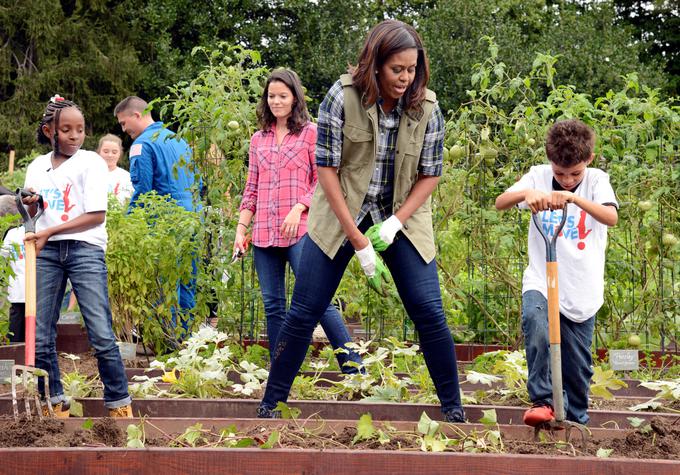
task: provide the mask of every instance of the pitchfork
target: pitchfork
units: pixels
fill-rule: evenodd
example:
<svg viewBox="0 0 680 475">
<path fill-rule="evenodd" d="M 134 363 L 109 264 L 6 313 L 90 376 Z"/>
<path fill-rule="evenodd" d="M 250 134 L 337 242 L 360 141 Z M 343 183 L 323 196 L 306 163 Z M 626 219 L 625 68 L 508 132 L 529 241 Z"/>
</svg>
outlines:
<svg viewBox="0 0 680 475">
<path fill-rule="evenodd" d="M 565 203 L 560 223 L 554 231 L 552 238 L 548 237 L 542 228 L 537 212 L 532 215 L 532 221 L 545 243 L 546 249 L 546 272 L 548 317 L 550 352 L 550 361 L 553 403 L 555 417 L 550 421 L 535 427 L 534 436 L 537 441 L 541 429 L 552 431 L 566 429 L 566 441 L 570 439 L 571 428 L 579 429 L 583 441 L 587 440 L 588 429 L 584 425 L 566 420 L 564 407 L 561 350 L 560 317 L 559 305 L 558 268 L 556 246 L 557 240 L 567 220 L 567 211 L 568 203 Z"/>
<path fill-rule="evenodd" d="M 17 379 L 20 379 L 23 386 L 25 412 L 27 419 L 32 419 L 31 400 L 34 401 L 37 412 L 39 418 L 44 418 L 37 389 L 37 377 L 45 377 L 45 398 L 50 416 L 54 416 L 49 394 L 49 378 L 45 370 L 35 368 L 36 303 L 36 252 L 35 241 L 26 241 L 25 245 L 24 258 L 26 268 L 25 273 L 25 365 L 13 365 L 12 372 L 12 386 L 13 410 L 15 419 L 19 419 L 19 407 L 17 395 Z M 18 210 L 23 219 L 26 233 L 35 233 L 37 221 L 44 212 L 44 202 L 42 196 L 38 195 L 36 214 L 32 218 L 29 214 L 22 201 L 24 197 L 36 196 L 36 194 L 27 190 L 17 189 L 16 194 L 16 202 Z"/>
</svg>

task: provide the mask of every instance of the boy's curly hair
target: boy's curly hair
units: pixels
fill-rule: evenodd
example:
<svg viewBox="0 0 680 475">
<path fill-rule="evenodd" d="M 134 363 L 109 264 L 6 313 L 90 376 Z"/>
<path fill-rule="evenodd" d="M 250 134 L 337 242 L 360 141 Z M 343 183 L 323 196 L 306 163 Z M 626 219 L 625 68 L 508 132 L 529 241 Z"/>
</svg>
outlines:
<svg viewBox="0 0 680 475">
<path fill-rule="evenodd" d="M 594 150 L 595 140 L 595 132 L 588 125 L 577 119 L 570 119 L 556 122 L 548 131 L 545 146 L 548 159 L 552 162 L 563 167 L 570 167 L 589 160 Z"/>
</svg>

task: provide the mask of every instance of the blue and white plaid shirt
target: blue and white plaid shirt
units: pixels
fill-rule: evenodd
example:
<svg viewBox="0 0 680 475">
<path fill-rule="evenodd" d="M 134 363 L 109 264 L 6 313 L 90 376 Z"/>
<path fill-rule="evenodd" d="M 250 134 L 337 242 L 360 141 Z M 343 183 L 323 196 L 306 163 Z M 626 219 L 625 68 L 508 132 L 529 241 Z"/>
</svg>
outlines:
<svg viewBox="0 0 680 475">
<path fill-rule="evenodd" d="M 402 101 L 388 114 L 383 113 L 381 106 L 378 109 L 378 128 L 376 166 L 371 179 L 365 199 L 355 223 L 359 224 L 369 213 L 374 223 L 382 222 L 392 214 L 395 151 L 401 115 L 404 113 Z M 344 124 L 344 94 L 341 82 L 337 81 L 331 88 L 319 108 L 316 151 L 317 167 L 340 167 L 343 139 L 342 129 Z M 443 167 L 444 119 L 439 106 L 436 104 L 428 121 L 418 168 L 421 174 L 429 176 L 441 176 Z"/>
</svg>

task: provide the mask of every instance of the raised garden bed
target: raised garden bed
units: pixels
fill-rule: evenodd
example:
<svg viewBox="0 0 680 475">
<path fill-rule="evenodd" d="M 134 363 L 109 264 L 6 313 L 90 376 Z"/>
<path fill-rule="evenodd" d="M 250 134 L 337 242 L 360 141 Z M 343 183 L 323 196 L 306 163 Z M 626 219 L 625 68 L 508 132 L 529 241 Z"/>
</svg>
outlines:
<svg viewBox="0 0 680 475">
<path fill-rule="evenodd" d="M 434 420 L 441 420 L 442 415 L 438 406 L 430 404 L 350 402 L 307 400 L 309 401 L 290 401 L 290 406 L 300 409 L 302 418 L 317 416 L 327 420 L 339 420 L 354 419 L 364 413 L 371 413 L 374 420 L 405 421 L 418 421 L 423 411 Z M 133 401 L 134 416 L 194 418 L 253 418 L 260 400 L 250 399 L 165 399 L 142 399 Z M 591 418 L 590 427 L 630 427 L 629 418 L 637 418 L 646 421 L 658 417 L 676 422 L 680 422 L 680 414 L 657 412 L 646 412 L 590 410 L 589 414 Z M 482 410 L 495 409 L 499 424 L 522 424 L 522 415 L 526 407 L 493 406 L 487 405 L 467 405 L 465 408 L 468 421 L 478 421 L 483 415 Z M 106 415 L 103 399 L 95 398 L 77 399 L 83 404 L 83 415 L 87 417 L 101 417 Z M 11 398 L 0 398 L 0 414 L 7 415 L 12 413 Z"/>
<path fill-rule="evenodd" d="M 190 424 L 184 419 L 148 419 L 144 422 L 125 420 L 99 419 L 88 429 L 83 429 L 84 419 L 62 421 L 52 420 L 39 423 L 0 421 L 0 445 L 41 445 L 47 448 L 12 448 L 0 449 L 4 469 L 12 473 L 89 473 L 114 472 L 143 474 L 170 473 L 213 473 L 216 468 L 239 473 L 403 473 L 512 473 L 591 474 L 652 473 L 656 475 L 675 474 L 680 470 L 680 431 L 659 419 L 654 421 L 649 432 L 595 429 L 587 442 L 563 443 L 560 438 L 534 443 L 532 429 L 525 427 L 492 426 L 501 434 L 495 449 L 484 445 L 485 432 L 490 426 L 464 424 L 442 426 L 437 437 L 461 441 L 447 446 L 450 451 L 433 453 L 419 450 L 418 446 L 425 438 L 416 423 L 374 424 L 375 428 L 386 432 L 388 440 L 381 443 L 374 437 L 357 440 L 357 421 L 282 420 L 274 421 L 221 419 L 192 420 Z M 125 427 L 131 423 L 143 425 L 145 449 L 103 447 L 126 445 Z M 237 438 L 255 446 L 255 448 L 221 448 Z M 465 441 L 478 443 L 476 450 L 502 453 L 464 453 Z M 271 441 L 275 431 L 277 436 L 270 449 L 257 448 Z M 195 436 L 190 439 L 184 436 L 191 425 Z M 74 445 L 68 448 L 48 448 L 54 444 Z M 603 450 L 607 451 L 608 458 L 594 457 Z M 195 448 L 190 445 L 204 445 L 212 448 Z"/>
<path fill-rule="evenodd" d="M 56 343 L 58 352 L 62 352 L 74 354 L 80 354 L 87 353 L 90 349 L 89 343 L 86 330 L 81 324 L 75 323 L 61 323 L 57 325 L 57 338 Z M 24 343 L 14 343 L 16 344 L 0 345 L 0 359 L 12 359 L 18 364 L 24 364 Z"/>
<path fill-rule="evenodd" d="M 635 473 L 661 475 L 678 475 L 680 464 L 674 461 L 587 457 L 545 456 L 531 455 L 399 452 L 352 450 L 328 450 L 280 449 L 265 450 L 255 449 L 182 449 L 160 448 L 130 449 L 96 448 L 30 449 L 1 450 L 3 466 L 8 473 L 37 474 L 133 473 L 137 475 L 156 475 L 160 473 L 215 473 L 216 468 L 234 473 L 260 475 L 265 473 L 290 474 L 338 474 L 342 473 L 365 474 L 380 472 L 394 474 L 412 475 L 414 471 L 431 474 L 512 473 L 543 475 L 601 475 Z"/>
</svg>

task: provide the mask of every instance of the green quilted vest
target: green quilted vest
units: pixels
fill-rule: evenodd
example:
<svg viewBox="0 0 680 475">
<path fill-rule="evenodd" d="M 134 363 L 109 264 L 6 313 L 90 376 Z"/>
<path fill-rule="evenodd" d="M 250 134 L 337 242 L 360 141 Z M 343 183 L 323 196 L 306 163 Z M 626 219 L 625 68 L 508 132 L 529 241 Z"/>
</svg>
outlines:
<svg viewBox="0 0 680 475">
<path fill-rule="evenodd" d="M 375 164 L 376 149 L 377 145 L 374 138 L 378 133 L 378 110 L 375 104 L 367 108 L 362 105 L 360 96 L 352 84 L 352 75 L 346 74 L 340 77 L 343 86 L 345 119 L 343 129 L 342 160 L 337 172 L 343 194 L 351 215 L 358 216 L 369 186 Z M 393 213 L 397 211 L 406 199 L 418 177 L 418 166 L 428 121 L 436 101 L 436 94 L 428 89 L 422 107 L 423 113 L 415 118 L 410 111 L 401 115 L 395 152 Z M 308 220 L 308 232 L 313 241 L 332 259 L 346 238 L 339 221 L 330 206 L 320 185 L 318 185 L 311 203 Z M 435 257 L 435 251 L 431 213 L 431 198 L 426 201 L 404 224 L 402 232 L 414 245 L 427 264 Z"/>
</svg>

